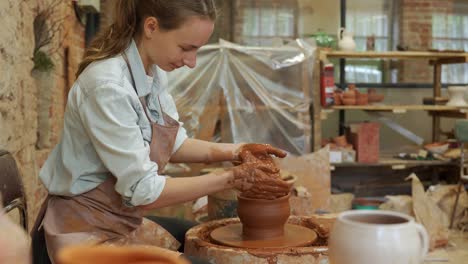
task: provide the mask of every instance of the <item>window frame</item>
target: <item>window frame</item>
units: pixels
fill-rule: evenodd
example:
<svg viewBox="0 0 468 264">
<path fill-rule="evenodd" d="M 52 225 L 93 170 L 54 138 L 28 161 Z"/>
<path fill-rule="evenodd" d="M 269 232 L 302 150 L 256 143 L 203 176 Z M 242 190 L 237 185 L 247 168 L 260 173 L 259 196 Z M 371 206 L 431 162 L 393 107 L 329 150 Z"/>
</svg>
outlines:
<svg viewBox="0 0 468 264">
<path fill-rule="evenodd" d="M 431 89 L 435 86 L 433 82 L 427 83 L 408 83 L 404 82 L 388 83 L 353 83 L 360 87 L 386 88 L 406 88 L 410 89 L 419 88 L 424 88 Z M 346 88 L 349 83 L 346 80 L 346 74 L 345 70 L 347 63 L 347 59 L 339 59 L 339 82 L 335 84 L 341 88 Z M 346 0 L 340 0 L 340 13 L 341 27 L 346 27 L 346 14 L 347 16 Z M 399 39 L 397 38 L 393 28 L 398 21 L 399 17 L 396 17 L 394 21 L 392 21 L 392 26 L 389 38 L 394 40 L 397 43 Z M 445 88 L 449 86 L 468 86 L 468 83 L 441 83 L 441 87 Z M 393 3 L 394 7 L 400 5 L 402 1 L 396 1 Z M 384 60 L 374 60 L 377 62 L 384 63 Z M 442 67 L 446 66 L 448 65 L 442 65 Z M 392 46 L 393 42 L 389 45 Z M 468 41 L 468 38 L 465 40 Z"/>
<path fill-rule="evenodd" d="M 273 8 L 277 15 L 278 10 L 282 8 L 289 8 L 292 10 L 293 20 L 293 34 L 288 36 L 272 35 L 248 35 L 244 34 L 244 27 L 245 23 L 242 23 L 242 27 L 240 29 L 240 33 L 236 42 L 244 44 L 246 39 L 258 39 L 257 43 L 262 43 L 262 41 L 268 40 L 281 39 L 282 41 L 289 40 L 295 40 L 298 36 L 298 20 L 299 8 L 297 0 L 289 0 L 283 1 L 279 0 L 275 1 L 247 1 L 243 1 L 250 3 L 244 6 L 243 6 L 238 14 L 244 20 L 244 11 L 249 8 L 254 9 L 258 11 L 263 8 Z M 259 26 L 261 28 L 261 22 Z M 261 18 L 258 19 L 261 21 Z"/>
</svg>

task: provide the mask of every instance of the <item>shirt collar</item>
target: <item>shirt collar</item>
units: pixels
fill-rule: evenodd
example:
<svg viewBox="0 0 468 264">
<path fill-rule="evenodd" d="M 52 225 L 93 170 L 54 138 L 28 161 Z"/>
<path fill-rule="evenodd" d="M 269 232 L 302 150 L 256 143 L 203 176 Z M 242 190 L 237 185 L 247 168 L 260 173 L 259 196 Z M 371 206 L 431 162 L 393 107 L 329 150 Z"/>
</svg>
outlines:
<svg viewBox="0 0 468 264">
<path fill-rule="evenodd" d="M 137 93 L 139 97 L 145 96 L 152 92 L 153 87 L 155 87 L 159 94 L 163 89 L 161 79 L 162 75 L 161 70 L 158 69 L 157 65 L 153 65 L 152 68 L 153 78 L 154 76 L 152 85 L 149 85 L 147 81 L 147 77 L 145 69 L 135 41 L 132 39 L 131 43 L 125 52 L 127 56 L 130 66 L 129 70 L 133 75 Z"/>
</svg>

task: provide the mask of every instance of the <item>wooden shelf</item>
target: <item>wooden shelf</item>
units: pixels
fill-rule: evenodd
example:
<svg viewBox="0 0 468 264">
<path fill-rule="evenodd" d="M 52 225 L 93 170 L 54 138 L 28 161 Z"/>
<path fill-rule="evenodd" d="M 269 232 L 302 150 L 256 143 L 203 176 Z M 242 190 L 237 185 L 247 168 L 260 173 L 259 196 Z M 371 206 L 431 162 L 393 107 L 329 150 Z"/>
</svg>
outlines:
<svg viewBox="0 0 468 264">
<path fill-rule="evenodd" d="M 315 61 L 314 78 L 314 83 L 317 87 L 321 87 L 321 71 L 330 58 L 355 59 L 393 59 L 406 60 L 417 59 L 430 62 L 429 63 L 433 69 L 433 98 L 441 98 L 441 87 L 442 65 L 456 63 L 468 63 L 468 52 L 407 51 L 371 52 L 373 51 L 357 52 L 334 51 L 319 49 L 318 55 Z M 425 111 L 431 116 L 432 122 L 432 142 L 440 141 L 441 131 L 441 117 L 462 118 L 468 119 L 468 107 L 454 107 L 442 105 L 385 105 L 381 104 L 371 105 L 335 106 L 324 108 L 320 105 L 320 93 L 316 91 L 314 94 L 314 117 L 318 121 L 313 123 L 313 129 L 314 133 L 313 144 L 315 150 L 319 149 L 322 137 L 321 122 L 327 119 L 329 114 L 336 110 L 356 110 L 382 112 L 401 114 L 411 111 Z M 383 166 L 381 165 L 399 166 L 403 163 L 408 162 L 408 164 L 426 164 L 435 165 L 446 164 L 442 162 L 408 161 L 385 159 L 377 164 L 337 164 L 337 166 Z M 340 122 L 345 122 L 344 115 L 340 115 Z"/>
<path fill-rule="evenodd" d="M 466 114 L 468 111 L 468 107 L 457 107 L 441 105 L 346 105 L 348 106 L 342 105 L 337 106 L 333 106 L 329 108 L 323 109 L 326 110 L 330 109 L 337 110 L 352 110 L 375 111 L 385 111 L 397 113 L 404 113 L 408 111 L 421 111 L 440 112 L 444 112 L 459 113 Z"/>
<path fill-rule="evenodd" d="M 453 63 L 459 63 L 468 61 L 468 53 L 464 52 L 436 52 L 414 51 L 400 51 L 378 52 L 356 52 L 334 51 L 322 51 L 321 54 L 321 59 L 327 58 L 345 58 L 368 59 L 414 59 L 437 60 L 442 60 L 446 63 L 451 63 L 454 59 Z"/>
<path fill-rule="evenodd" d="M 434 160 L 430 161 L 422 160 L 404 160 L 395 158 L 387 157 L 388 158 L 382 157 L 378 163 L 360 163 L 356 162 L 350 163 L 331 163 L 331 167 L 332 166 L 336 168 L 347 167 L 390 167 L 395 170 L 399 170 L 406 169 L 411 167 L 424 166 L 453 166 L 459 164 L 453 161 L 444 161 Z"/>
</svg>

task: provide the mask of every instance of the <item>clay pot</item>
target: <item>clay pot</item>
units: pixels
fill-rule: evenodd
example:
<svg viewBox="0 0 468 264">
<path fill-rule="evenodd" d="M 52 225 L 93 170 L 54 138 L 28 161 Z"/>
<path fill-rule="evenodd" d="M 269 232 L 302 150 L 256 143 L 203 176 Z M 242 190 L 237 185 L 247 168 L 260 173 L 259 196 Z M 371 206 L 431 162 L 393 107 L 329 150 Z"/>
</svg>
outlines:
<svg viewBox="0 0 468 264">
<path fill-rule="evenodd" d="M 379 102 L 383 101 L 384 97 L 384 95 L 382 94 L 373 93 L 369 93 L 368 96 L 368 102 L 370 103 Z"/>
<path fill-rule="evenodd" d="M 333 95 L 334 101 L 334 105 L 340 105 L 342 104 L 341 95 L 340 93 L 334 93 Z"/>
<path fill-rule="evenodd" d="M 429 238 L 427 233 L 423 226 L 415 222 L 410 216 L 400 213 L 388 211 L 356 210 L 341 213 L 338 217 L 333 226 L 329 241 L 329 250 L 328 254 L 330 263 L 340 264 L 344 263 L 349 264 L 379 263 L 380 264 L 403 263 L 422 263 L 428 251 L 429 245 Z"/>
<path fill-rule="evenodd" d="M 290 215 L 290 207 L 289 202 L 290 194 L 273 200 L 255 199 L 246 198 L 238 195 L 238 205 L 237 209 L 238 215 L 242 224 L 242 231 L 243 239 L 248 240 L 263 240 L 282 237 L 284 234 L 284 226 Z"/>
<path fill-rule="evenodd" d="M 356 97 L 356 105 L 367 105 L 368 103 L 368 94 L 360 93 L 358 93 Z"/>
<path fill-rule="evenodd" d="M 342 101 L 344 105 L 355 105 L 356 103 L 356 98 L 354 97 L 350 98 L 342 98 Z"/>
<path fill-rule="evenodd" d="M 336 137 L 333 139 L 335 143 L 338 147 L 345 147 L 347 145 L 347 141 L 345 136 L 343 135 L 341 136 Z"/>
<path fill-rule="evenodd" d="M 342 94 L 342 99 L 344 99 L 355 98 L 356 96 L 356 92 L 358 91 L 354 90 L 349 90 L 343 93 Z"/>
<path fill-rule="evenodd" d="M 116 246 L 94 245 L 79 245 L 66 247 L 58 253 L 58 259 L 57 263 L 64 264 L 100 263 L 103 264 L 133 264 L 154 263 L 177 264 L 189 264 L 189 262 L 183 258 L 180 257 L 180 253 L 168 250 L 163 248 L 152 246 Z"/>
</svg>

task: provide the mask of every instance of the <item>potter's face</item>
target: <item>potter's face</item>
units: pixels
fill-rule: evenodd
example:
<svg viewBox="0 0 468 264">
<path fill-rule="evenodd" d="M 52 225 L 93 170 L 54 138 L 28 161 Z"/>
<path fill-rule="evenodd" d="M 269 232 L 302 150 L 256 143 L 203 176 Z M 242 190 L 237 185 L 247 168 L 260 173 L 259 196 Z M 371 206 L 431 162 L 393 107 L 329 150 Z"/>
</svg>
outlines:
<svg viewBox="0 0 468 264">
<path fill-rule="evenodd" d="M 207 43 L 214 29 L 214 22 L 208 19 L 194 16 L 188 18 L 179 28 L 167 31 L 160 28 L 155 18 L 146 18 L 153 19 L 155 23 L 145 23 L 145 32 L 144 37 L 146 53 L 149 59 L 151 64 L 155 64 L 165 71 L 169 72 L 175 69 L 185 66 L 192 68 L 196 66 L 196 54 L 198 49 Z"/>
</svg>

